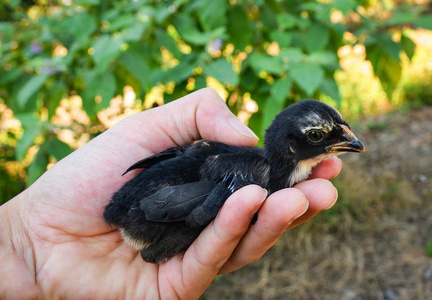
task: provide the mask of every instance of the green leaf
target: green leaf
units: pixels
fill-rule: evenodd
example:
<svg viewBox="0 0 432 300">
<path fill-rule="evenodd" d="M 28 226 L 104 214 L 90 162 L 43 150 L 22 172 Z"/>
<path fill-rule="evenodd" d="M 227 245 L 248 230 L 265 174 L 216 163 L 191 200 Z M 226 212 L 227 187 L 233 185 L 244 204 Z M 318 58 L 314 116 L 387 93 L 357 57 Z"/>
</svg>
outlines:
<svg viewBox="0 0 432 300">
<path fill-rule="evenodd" d="M 133 15 L 128 14 L 126 15 L 120 15 L 111 21 L 109 25 L 104 31 L 116 31 L 125 28 L 132 27 L 137 21 L 135 16 Z"/>
<path fill-rule="evenodd" d="M 27 81 L 24 85 L 19 91 L 17 95 L 17 102 L 19 107 L 22 108 L 26 105 L 28 100 L 36 93 L 40 90 L 49 76 L 49 74 L 45 73 L 44 73 L 33 76 L 29 81 Z"/>
<path fill-rule="evenodd" d="M 78 5 L 99 5 L 102 0 L 77 0 L 76 3 Z"/>
<path fill-rule="evenodd" d="M 65 33 L 73 35 L 78 39 L 86 39 L 97 30 L 96 22 L 94 16 L 90 15 L 86 12 L 79 13 L 75 11 L 75 13 L 58 22 L 59 23 L 52 25 L 55 32 Z"/>
<path fill-rule="evenodd" d="M 386 21 L 387 25 L 393 26 L 398 25 L 404 25 L 409 24 L 417 20 L 418 18 L 419 17 L 414 14 L 409 12 L 404 12 L 397 10 L 396 9 L 394 16 L 387 20 Z"/>
<path fill-rule="evenodd" d="M 233 70 L 233 68 L 232 64 L 228 62 L 225 58 L 221 58 L 217 60 L 212 62 L 204 67 L 204 72 L 208 75 L 213 77 L 223 84 L 227 84 L 235 86 L 237 85 L 239 81 L 239 77 L 237 73 Z"/>
<path fill-rule="evenodd" d="M 431 241 L 427 243 L 426 248 L 426 254 L 430 257 L 432 257 L 432 241 Z"/>
<path fill-rule="evenodd" d="M 279 74 L 283 72 L 284 70 L 283 66 L 279 57 L 275 56 L 271 56 L 264 54 L 251 54 L 250 57 L 249 63 L 256 74 L 258 74 L 262 71 L 264 71 L 273 74 Z"/>
<path fill-rule="evenodd" d="M 159 45 L 165 47 L 174 57 L 179 58 L 183 55 L 182 54 L 179 49 L 176 42 L 175 41 L 166 31 L 161 29 L 157 29 L 155 33 L 156 35 L 156 39 Z"/>
<path fill-rule="evenodd" d="M 309 53 L 311 53 L 322 50 L 327 46 L 329 39 L 329 30 L 325 25 L 318 23 L 314 23 L 309 30 L 306 36 L 305 35 L 304 43 Z"/>
<path fill-rule="evenodd" d="M 381 63 L 377 73 L 376 74 L 380 80 L 383 87 L 389 99 L 391 99 L 393 92 L 401 77 L 402 69 L 400 62 L 395 60 L 389 55 L 385 54 L 381 59 Z"/>
<path fill-rule="evenodd" d="M 29 148 L 32 146 L 35 139 L 41 132 L 40 127 L 36 126 L 32 127 L 29 127 L 25 128 L 22 136 L 18 142 L 17 143 L 15 150 L 15 156 L 17 161 L 22 161 L 24 158 Z"/>
<path fill-rule="evenodd" d="M 286 65 L 286 69 L 292 66 L 300 63 L 304 61 L 305 56 L 301 50 L 297 48 L 287 48 L 281 50 L 278 56 L 279 56 L 284 65 Z"/>
<path fill-rule="evenodd" d="M 292 82 L 290 78 L 286 77 L 276 80 L 272 85 L 270 91 L 270 96 L 276 100 L 279 104 L 283 105 L 285 101 L 286 98 L 291 90 L 292 86 Z"/>
<path fill-rule="evenodd" d="M 152 71 L 147 60 L 145 56 L 141 55 L 139 51 L 131 49 L 126 50 L 128 51 L 123 52 L 121 58 L 120 56 L 120 61 L 123 65 L 133 76 L 139 80 L 143 88 L 147 91 L 149 91 L 153 84 L 152 81 Z"/>
<path fill-rule="evenodd" d="M 416 20 L 415 19 L 414 23 L 416 26 L 431 30 L 432 30 L 432 15 L 425 15 L 423 16 L 422 16 Z"/>
<path fill-rule="evenodd" d="M 114 74 L 110 71 L 106 71 L 101 74 L 98 70 L 93 70 L 86 72 L 84 77 L 84 81 L 86 85 L 82 93 L 83 107 L 87 114 L 91 116 L 95 115 L 98 109 L 108 107 L 111 99 L 115 96 L 116 88 L 116 80 Z M 99 96 L 103 99 L 99 106 L 95 101 L 95 97 Z"/>
<path fill-rule="evenodd" d="M 184 40 L 193 44 L 198 45 L 206 45 L 211 41 L 216 38 L 223 38 L 225 33 L 225 27 L 220 27 L 208 32 L 203 32 L 199 31 L 197 25 L 192 17 L 182 14 L 178 14 L 174 20 L 174 24 L 179 33 Z"/>
<path fill-rule="evenodd" d="M 263 5 L 259 6 L 260 16 L 262 22 L 266 30 L 270 31 L 277 28 L 278 24 L 276 20 L 276 16 L 274 12 L 267 3 L 263 3 Z"/>
<path fill-rule="evenodd" d="M 339 67 L 338 58 L 336 54 L 332 52 L 328 51 L 317 51 L 319 52 L 314 52 L 308 57 L 308 61 L 313 64 L 316 64 L 321 65 L 327 68 L 332 71 L 338 69 Z"/>
<path fill-rule="evenodd" d="M 0 84 L 4 84 L 9 83 L 14 81 L 23 73 L 21 69 L 17 68 L 13 68 L 7 71 L 2 71 L 0 78 Z"/>
<path fill-rule="evenodd" d="M 204 0 L 200 1 L 200 6 L 198 10 L 198 15 L 201 23 L 205 31 L 211 31 L 217 28 L 225 25 L 226 21 L 226 17 L 227 1 L 223 0 L 214 0 L 210 1 Z"/>
<path fill-rule="evenodd" d="M 412 59 L 415 53 L 416 44 L 408 37 L 404 34 L 402 34 L 401 39 L 401 43 L 402 49 L 403 49 L 410 60 Z"/>
<path fill-rule="evenodd" d="M 101 104 L 103 108 L 109 107 L 111 99 L 115 96 L 117 88 L 116 85 L 116 80 L 114 75 L 111 71 L 107 71 L 103 73 L 98 81 L 98 87 L 96 90 L 97 95 L 101 96 L 102 100 Z"/>
<path fill-rule="evenodd" d="M 325 78 L 322 83 L 318 90 L 323 93 L 327 95 L 335 101 L 339 105 L 341 105 L 342 100 L 339 91 L 339 89 L 334 79 L 335 78 Z"/>
<path fill-rule="evenodd" d="M 324 78 L 324 72 L 322 68 L 316 65 L 310 64 L 299 65 L 295 66 L 290 70 L 290 74 L 293 79 L 297 84 L 308 96 L 312 96 L 312 95 L 321 84 Z"/>
<path fill-rule="evenodd" d="M 179 83 L 189 78 L 193 75 L 194 66 L 190 64 L 186 61 L 182 61 L 176 66 L 164 72 L 163 77 L 164 82 L 172 82 Z"/>
<path fill-rule="evenodd" d="M 44 147 L 49 155 L 51 155 L 58 161 L 70 154 L 73 150 L 71 149 L 69 145 L 61 141 L 56 137 L 53 138 L 45 143 Z"/>
<path fill-rule="evenodd" d="M 280 47 L 283 48 L 289 47 L 291 44 L 292 37 L 292 33 L 288 32 L 274 31 L 273 30 L 270 34 L 271 39 L 276 42 L 277 42 Z"/>
<path fill-rule="evenodd" d="M 0 22 L 0 31 L 1 33 L 0 38 L 0 42 L 1 40 L 2 44 L 5 44 L 12 41 L 13 40 L 13 36 L 15 31 L 15 27 L 13 23 L 11 22 Z"/>
<path fill-rule="evenodd" d="M 21 113 L 15 114 L 15 116 L 20 122 L 23 128 L 31 128 L 35 127 L 39 124 L 40 120 L 35 113 L 31 112 L 32 113 Z"/>
<path fill-rule="evenodd" d="M 297 23 L 297 17 L 294 16 L 294 15 L 287 13 L 281 13 L 276 15 L 276 20 L 278 24 L 278 28 L 281 29 L 290 29 L 294 28 Z"/>
<path fill-rule="evenodd" d="M 48 115 L 50 119 L 55 113 L 55 111 L 59 104 L 62 98 L 67 94 L 68 90 L 66 84 L 60 81 L 56 81 L 53 86 L 49 89 L 48 100 L 49 101 L 47 106 L 48 110 Z"/>
<path fill-rule="evenodd" d="M 402 49 L 400 44 L 393 41 L 390 36 L 385 36 L 383 39 L 383 46 L 386 52 L 396 61 L 400 61 L 400 52 Z"/>
<path fill-rule="evenodd" d="M 207 86 L 206 78 L 203 76 L 199 76 L 195 77 L 195 90 L 197 90 L 203 88 Z"/>
<path fill-rule="evenodd" d="M 274 82 L 271 88 L 270 92 L 270 96 L 266 102 L 265 101 L 264 108 L 262 114 L 261 132 L 264 136 L 265 131 L 272 122 L 277 114 L 284 108 L 285 100 L 291 90 L 292 84 L 291 79 L 287 78 L 281 78 Z"/>
<path fill-rule="evenodd" d="M 83 108 L 86 113 L 91 117 L 95 115 L 97 111 L 96 110 L 96 105 L 95 98 L 97 94 L 96 90 L 97 88 L 97 81 L 98 71 L 96 70 L 87 70 L 85 73 L 83 82 L 84 81 L 85 85 L 83 91 L 81 92 L 82 102 Z"/>
<path fill-rule="evenodd" d="M 254 33 L 253 28 L 254 25 L 252 24 L 242 6 L 238 5 L 233 5 L 228 11 L 228 21 L 227 28 L 231 43 L 238 49 L 242 50 L 248 45 L 252 43 Z"/>
<path fill-rule="evenodd" d="M 139 41 L 143 36 L 145 31 L 148 27 L 147 23 L 137 22 L 139 23 L 137 23 L 130 27 L 125 28 L 121 33 L 122 39 L 126 42 L 133 43 Z"/>
<path fill-rule="evenodd" d="M 43 146 L 42 144 L 35 158 L 29 166 L 27 170 L 27 184 L 30 185 L 34 182 L 47 170 L 47 166 L 49 162 L 48 155 L 45 150 Z"/>
<path fill-rule="evenodd" d="M 356 8 L 358 4 L 355 0 L 337 0 L 332 3 L 332 4 L 335 8 L 339 10 L 345 15 L 350 11 Z"/>
<path fill-rule="evenodd" d="M 95 41 L 93 45 L 94 53 L 92 57 L 97 67 L 101 72 L 105 70 L 114 58 L 117 58 L 120 54 L 120 49 L 123 42 L 118 36 L 103 35 Z"/>
</svg>

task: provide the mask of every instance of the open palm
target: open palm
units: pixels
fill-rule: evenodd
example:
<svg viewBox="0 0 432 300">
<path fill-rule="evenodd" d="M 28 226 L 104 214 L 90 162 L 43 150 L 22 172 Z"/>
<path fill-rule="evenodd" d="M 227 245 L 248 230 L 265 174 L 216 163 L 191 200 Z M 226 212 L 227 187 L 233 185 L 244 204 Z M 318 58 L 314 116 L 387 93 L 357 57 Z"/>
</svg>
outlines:
<svg viewBox="0 0 432 300">
<path fill-rule="evenodd" d="M 258 186 L 248 186 L 238 191 L 229 198 L 216 218 L 202 233 L 183 256 L 177 256 L 160 265 L 145 263 L 137 251 L 124 244 L 118 231 L 105 223 L 101 216 L 105 206 L 114 192 L 129 179 L 136 175 L 136 171 L 120 176 L 128 166 L 136 161 L 173 146 L 188 144 L 201 138 L 238 145 L 254 146 L 257 141 L 253 134 L 234 117 L 213 90 L 205 89 L 170 104 L 129 117 L 56 164 L 28 189 L 7 204 L 8 212 L 16 212 L 22 225 L 10 227 L 13 234 L 23 236 L 21 243 L 15 241 L 16 254 L 22 254 L 24 263 L 40 294 L 48 298 L 89 298 L 96 299 L 141 298 L 192 299 L 200 296 L 218 273 L 230 272 L 260 258 L 284 231 L 307 220 L 321 210 L 330 207 L 338 197 L 336 191 L 328 180 L 317 179 L 302 183 L 293 188 L 276 192 L 266 199 L 266 191 Z M 341 165 L 337 158 L 324 162 L 315 170 L 313 176 L 328 179 L 338 175 Z M 260 209 L 258 221 L 251 226 L 251 218 Z"/>
</svg>

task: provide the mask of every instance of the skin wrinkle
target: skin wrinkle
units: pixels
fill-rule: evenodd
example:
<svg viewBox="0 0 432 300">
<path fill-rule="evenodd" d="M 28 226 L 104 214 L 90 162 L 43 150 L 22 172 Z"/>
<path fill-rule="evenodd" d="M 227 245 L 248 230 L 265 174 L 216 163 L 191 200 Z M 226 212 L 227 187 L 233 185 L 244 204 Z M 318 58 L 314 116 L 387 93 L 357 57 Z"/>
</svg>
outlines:
<svg viewBox="0 0 432 300">
<path fill-rule="evenodd" d="M 175 142 L 177 145 L 181 145 L 188 144 L 196 140 L 195 139 L 192 133 L 191 135 L 191 131 L 197 130 L 197 128 L 193 128 L 193 129 L 186 125 L 188 123 L 194 123 L 189 121 L 189 118 L 192 114 L 192 118 L 196 118 L 196 109 L 192 112 L 191 113 L 189 109 L 188 110 L 180 112 L 180 116 L 177 114 L 175 114 L 174 121 L 175 131 L 181 133 L 179 136 L 179 140 Z"/>
<path fill-rule="evenodd" d="M 29 227 L 28 235 L 32 238 L 37 256 L 37 267 L 42 266 L 42 273 L 30 274 L 31 270 L 23 264 L 26 270 L 26 275 L 30 275 L 45 289 L 42 294 L 49 298 L 55 292 L 55 296 L 64 298 L 73 297 L 99 296 L 101 298 L 116 298 L 124 295 L 128 297 L 140 297 L 139 288 L 145 297 L 151 298 L 157 296 L 166 298 L 175 294 L 182 296 L 193 296 L 203 292 L 205 288 L 213 278 L 210 271 L 199 268 L 191 251 L 186 253 L 188 259 L 182 265 L 180 257 L 176 257 L 159 267 L 143 263 L 139 253 L 121 243 L 119 233 L 108 226 L 102 226 L 102 224 L 96 224 L 95 228 L 103 234 L 100 238 L 92 237 L 86 238 L 85 235 L 89 233 L 89 229 L 75 233 L 81 237 L 76 240 L 59 246 L 39 241 Z M 48 228 L 42 228 L 31 219 L 36 216 L 29 214 L 29 208 L 43 198 L 44 202 L 58 203 L 62 201 L 70 209 L 76 208 L 76 218 L 85 224 L 93 222 L 93 219 L 84 219 L 80 213 L 82 204 L 91 205 L 92 209 L 96 209 L 109 200 L 108 191 L 104 193 L 97 188 L 89 187 L 93 192 L 99 198 L 83 199 L 70 203 L 67 197 L 58 198 L 62 191 L 70 197 L 73 193 L 65 189 L 65 185 L 58 185 L 62 179 L 63 172 L 70 173 L 70 169 L 78 169 L 83 172 L 81 178 L 90 179 L 103 176 L 107 172 L 100 172 L 96 166 L 98 174 L 94 174 L 82 160 L 87 161 L 84 154 L 99 152 L 105 158 L 105 165 L 111 159 L 119 158 L 126 166 L 128 162 L 124 155 L 120 155 L 115 151 L 114 153 L 106 151 L 107 141 L 115 137 L 108 135 L 101 136 L 79 152 L 60 163 L 50 171 L 48 176 L 44 176 L 35 184 L 33 189 L 22 194 L 19 202 L 13 200 L 14 206 L 10 213 L 17 217 L 15 210 L 25 208 L 20 212 L 26 216 L 28 224 L 34 230 L 36 226 L 39 233 L 46 233 Z M 196 119 L 187 129 L 191 129 L 201 124 L 201 134 L 245 145 L 254 139 L 240 137 L 233 131 L 225 125 L 224 120 L 230 116 L 222 105 L 223 101 L 219 99 L 217 103 L 213 100 L 204 98 L 209 98 L 210 93 L 189 98 L 188 102 L 182 101 L 183 104 L 173 105 L 168 109 L 157 111 L 157 119 L 149 114 L 140 115 L 121 125 L 116 126 L 115 134 L 120 134 L 122 130 L 127 133 L 127 127 L 137 123 L 137 128 L 143 128 L 143 125 L 148 126 L 148 121 L 154 120 L 157 127 L 164 125 L 167 133 L 174 129 L 173 124 L 166 124 L 162 122 L 162 112 L 171 113 L 182 107 L 198 106 L 197 101 L 202 100 L 199 112 L 191 110 L 195 113 L 188 116 L 198 118 L 198 113 L 206 117 L 216 110 L 221 112 L 218 114 L 214 114 L 212 124 L 219 128 L 209 128 L 209 122 L 201 117 L 198 123 Z M 253 241 L 252 237 L 247 232 L 243 239 L 249 242 L 242 246 L 237 244 L 238 240 L 231 244 L 221 241 L 213 244 L 214 236 L 209 227 L 207 237 L 199 241 L 199 249 L 194 249 L 201 251 L 201 259 L 207 253 L 220 255 L 220 247 L 226 252 L 243 253 L 247 256 L 252 254 L 254 248 L 266 246 Z M 126 141 L 127 145 L 119 145 L 131 150 L 131 144 L 136 145 L 141 141 L 150 137 L 155 133 L 162 135 L 162 131 L 155 130 L 151 132 L 141 132 L 135 142 Z M 224 222 L 222 226 L 226 229 L 232 224 L 237 228 L 244 227 L 236 220 L 232 220 L 230 212 L 225 210 Z M 167 147 L 168 139 L 156 135 L 149 143 L 153 149 L 157 149 L 155 144 L 160 142 L 159 147 Z M 93 251 L 96 246 L 86 248 L 86 243 L 91 244 L 94 242 L 106 250 L 108 261 L 103 262 L 104 258 L 99 251 Z M 238 201 L 233 201 L 231 207 L 239 211 L 245 208 Z M 136 284 L 140 283 L 145 284 L 139 286 L 127 285 L 127 278 L 133 279 Z M 232 271 L 236 268 L 231 262 L 227 262 L 223 265 Z M 182 266 L 183 273 L 167 274 L 166 271 L 175 271 Z M 69 223 L 65 221 L 63 226 L 51 230 L 63 229 L 59 232 L 65 232 L 64 227 L 68 227 Z M 25 199 L 33 200 L 22 207 L 17 206 Z M 190 285 L 180 287 L 180 279 L 186 283 L 190 282 L 195 288 Z M 14 233 L 21 224 L 16 222 L 9 226 L 14 226 Z M 126 291 L 123 295 L 116 289 L 121 286 Z M 186 274 L 188 268 L 193 270 L 188 272 L 188 277 L 182 278 L 180 274 Z M 61 214 L 65 211 L 55 209 L 52 213 Z M 142 149 L 137 149 L 133 152 L 137 157 Z M 101 276 L 102 272 L 94 272 L 102 267 L 105 275 Z M 170 276 L 170 283 L 164 282 L 166 276 Z M 100 258 L 97 262 L 91 258 L 95 255 Z M 168 289 L 173 288 L 174 290 L 161 289 L 160 283 Z M 127 139 L 114 138 L 121 143 Z M 114 179 L 110 178 L 108 183 L 113 184 Z M 2 221 L 6 209 L 2 209 Z M 244 215 L 241 220 L 246 220 L 249 216 Z M 117 168 L 112 162 L 109 167 Z M 253 196 L 242 194 L 248 199 Z M 203 111 L 208 103 L 207 113 Z M 53 188 L 57 193 L 48 192 Z M 38 189 L 43 191 L 34 195 Z M 151 153 L 159 152 L 163 149 L 159 149 Z M 71 176 L 68 174 L 67 180 L 71 180 Z M 154 274 L 149 274 L 145 271 L 152 271 Z M 81 287 L 82 286 L 81 293 L 76 293 Z M 124 281 L 116 282 L 121 277 Z M 102 280 L 106 275 L 108 280 Z M 81 185 L 79 190 L 86 187 Z M 251 248 L 245 249 L 246 244 Z M 73 180 L 73 187 L 77 186 Z M 209 261 L 214 257 L 207 257 Z M 93 164 L 97 165 L 99 159 Z M 88 251 L 92 252 L 83 256 Z M 63 259 L 69 255 L 69 259 Z M 114 264 L 118 268 L 112 268 Z M 94 274 L 99 278 L 93 278 Z M 136 133 L 132 130 L 131 135 Z M 329 201 L 325 200 L 326 206 Z M 168 115 L 164 113 L 163 118 Z M 105 243 L 102 242 L 105 236 Z M 167 121 L 172 122 L 172 118 Z M 44 206 L 36 205 L 40 208 Z M 222 229 L 218 229 L 220 234 Z M 134 295 L 132 291 L 137 291 Z M 146 146 L 141 148 L 148 149 Z M 59 219 L 63 218 L 60 214 Z M 157 286 L 153 285 L 156 281 Z M 19 247 L 22 245 L 13 245 Z"/>
<path fill-rule="evenodd" d="M 33 283 L 37 284 L 35 275 L 36 269 L 36 257 L 34 245 L 29 234 L 29 229 L 30 227 L 27 219 L 24 215 L 24 211 L 18 209 L 19 217 L 23 222 L 23 226 L 15 235 L 13 232 L 14 229 L 9 226 L 9 232 L 10 236 L 9 237 L 12 241 L 13 249 L 13 253 L 17 253 L 21 252 L 17 249 L 24 249 L 20 251 L 23 253 L 22 257 L 25 264 L 29 269 L 30 273 L 34 279 Z M 19 242 L 15 238 L 17 236 L 22 237 Z M 16 247 L 17 242 L 22 245 L 22 247 Z M 29 201 L 25 201 L 25 204 L 29 204 Z M 14 217 L 9 214 L 9 218 Z M 28 205 L 23 205 L 25 207 Z"/>
<path fill-rule="evenodd" d="M 134 140 L 136 139 L 131 139 L 120 132 L 113 131 L 107 130 L 106 132 L 111 134 L 116 137 L 120 137 L 121 139 L 125 141 L 125 145 L 129 145 L 129 144 L 133 145 L 132 149 L 132 153 L 137 150 L 135 149 L 140 149 L 144 150 L 144 153 L 137 155 L 137 160 L 139 156 L 144 158 L 152 155 L 156 153 L 156 150 L 149 147 L 150 141 L 148 141 L 145 137 L 144 135 L 142 139 Z M 129 149 L 128 149 L 121 151 L 117 151 L 113 154 L 120 154 L 125 157 L 132 161 L 131 156 L 130 154 L 129 156 Z M 141 132 L 132 128 L 128 128 L 127 131 L 131 130 L 135 132 L 136 132 L 137 135 L 141 136 Z M 124 166 L 122 163 L 121 170 L 122 168 L 123 170 Z M 138 147 L 134 146 L 135 143 Z"/>
</svg>

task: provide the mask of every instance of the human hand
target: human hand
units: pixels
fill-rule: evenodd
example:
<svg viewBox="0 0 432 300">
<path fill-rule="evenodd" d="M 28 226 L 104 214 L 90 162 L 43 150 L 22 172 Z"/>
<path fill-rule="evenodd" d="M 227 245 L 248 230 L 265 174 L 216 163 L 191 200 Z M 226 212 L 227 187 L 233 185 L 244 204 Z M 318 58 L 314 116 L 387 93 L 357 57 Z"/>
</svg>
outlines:
<svg viewBox="0 0 432 300">
<path fill-rule="evenodd" d="M 258 140 L 249 129 L 240 123 L 212 89 L 204 89 L 164 106 L 143 112 L 127 118 L 56 164 L 29 188 L 0 208 L 2 223 L 0 230 L 0 254 L 11 262 L 0 273 L 0 298 L 9 296 L 36 296 L 50 298 L 90 298 L 94 299 L 129 298 L 169 298 L 192 299 L 200 296 L 217 274 L 230 272 L 258 259 L 272 246 L 283 232 L 308 220 L 320 211 L 333 205 L 337 197 L 337 191 L 328 180 L 339 173 L 342 164 L 338 158 L 326 160 L 316 167 L 311 177 L 315 179 L 300 183 L 293 188 L 277 191 L 267 198 L 263 188 L 253 185 L 245 187 L 235 193 L 227 200 L 217 217 L 213 220 L 184 254 L 159 265 L 145 263 L 138 252 L 124 244 L 118 231 L 105 223 L 102 218 L 103 210 L 113 193 L 134 176 L 136 172 L 120 177 L 124 170 L 136 161 L 174 146 L 189 144 L 201 138 L 243 146 L 254 146 Z M 259 219 L 251 226 L 251 219 L 259 209 Z"/>
</svg>

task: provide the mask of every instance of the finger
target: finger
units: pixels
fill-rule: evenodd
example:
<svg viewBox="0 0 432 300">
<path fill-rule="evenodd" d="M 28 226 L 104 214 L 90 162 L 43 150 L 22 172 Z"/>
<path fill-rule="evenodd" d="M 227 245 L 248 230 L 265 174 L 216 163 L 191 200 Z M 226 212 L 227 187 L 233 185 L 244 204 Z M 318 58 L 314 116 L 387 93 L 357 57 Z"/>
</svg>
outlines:
<svg viewBox="0 0 432 300">
<path fill-rule="evenodd" d="M 287 229 L 290 224 L 307 210 L 308 206 L 308 201 L 303 193 L 299 190 L 294 188 L 284 189 L 274 193 L 265 201 L 258 214 L 258 218 L 256 223 L 252 225 L 235 250 L 233 254 L 221 269 L 219 273 L 226 273 L 231 272 L 259 259 L 277 240 Z"/>
<path fill-rule="evenodd" d="M 332 207 L 336 201 L 338 196 L 337 190 L 330 181 L 322 179 L 314 179 L 312 180 L 308 180 L 295 185 L 295 189 L 296 188 L 302 191 L 305 195 L 309 202 L 309 207 L 307 211 L 299 218 L 294 221 L 289 227 L 289 229 L 293 228 L 309 220 L 322 210 L 328 209 Z"/>
<path fill-rule="evenodd" d="M 182 284 L 183 288 L 180 293 L 186 298 L 193 298 L 194 295 L 189 294 L 191 290 L 203 292 L 208 286 L 231 255 L 242 237 L 248 229 L 251 221 L 254 215 L 261 206 L 266 197 L 267 192 L 259 186 L 252 185 L 243 188 L 232 195 L 226 202 L 215 219 L 205 229 L 189 248 L 183 256 L 182 275 Z"/>
<path fill-rule="evenodd" d="M 313 169 L 312 173 L 309 177 L 309 179 L 322 178 L 327 179 L 331 179 L 337 176 L 340 172 L 342 168 L 342 161 L 337 157 L 332 157 L 321 162 Z"/>
<path fill-rule="evenodd" d="M 214 90 L 209 88 L 205 88 L 163 106 L 146 111 L 132 116 L 126 119 L 112 128 L 112 132 L 124 140 L 133 142 L 133 147 L 143 149 L 151 154 L 157 153 L 174 146 L 189 144 L 201 138 L 220 142 L 242 146 L 255 146 L 258 140 L 257 136 L 233 114 L 229 110 L 224 102 Z M 139 158 L 143 157 L 142 150 Z"/>
</svg>

